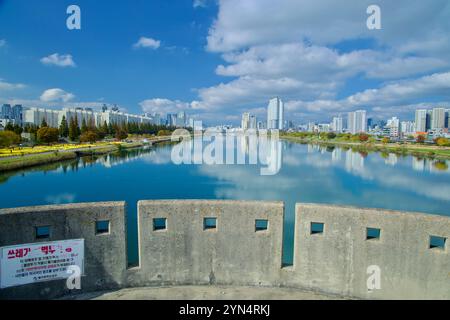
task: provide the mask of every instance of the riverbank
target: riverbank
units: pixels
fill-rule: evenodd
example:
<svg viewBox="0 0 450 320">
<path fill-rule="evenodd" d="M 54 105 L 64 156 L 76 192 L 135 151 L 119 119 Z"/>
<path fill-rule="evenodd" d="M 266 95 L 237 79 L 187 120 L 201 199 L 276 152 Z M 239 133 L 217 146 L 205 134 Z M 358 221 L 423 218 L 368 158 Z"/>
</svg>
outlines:
<svg viewBox="0 0 450 320">
<path fill-rule="evenodd" d="M 0 158 L 0 172 L 22 169 L 61 161 L 74 159 L 78 157 L 104 155 L 122 150 L 126 150 L 143 147 L 145 144 L 138 142 L 133 142 L 129 143 L 123 143 L 103 144 L 78 148 L 72 148 L 68 150 L 63 148 L 50 151 L 37 153 L 25 154 L 17 156 L 4 157 Z"/>
<path fill-rule="evenodd" d="M 0 160 L 0 172 L 15 170 L 31 167 L 39 165 L 52 163 L 61 161 L 74 159 L 77 158 L 77 154 L 74 152 L 55 152 L 53 153 L 39 154 L 20 157 L 11 157 Z"/>
<path fill-rule="evenodd" d="M 388 144 L 368 142 L 366 143 L 351 142 L 327 140 L 310 139 L 308 138 L 293 137 L 284 135 L 279 138 L 289 141 L 305 144 L 314 144 L 328 146 L 337 146 L 351 149 L 355 151 L 366 152 L 371 152 L 392 153 L 400 155 L 410 155 L 418 157 L 423 157 L 435 159 L 441 159 L 446 160 L 450 159 L 450 148 L 415 144 L 409 144 L 387 143 Z"/>
</svg>

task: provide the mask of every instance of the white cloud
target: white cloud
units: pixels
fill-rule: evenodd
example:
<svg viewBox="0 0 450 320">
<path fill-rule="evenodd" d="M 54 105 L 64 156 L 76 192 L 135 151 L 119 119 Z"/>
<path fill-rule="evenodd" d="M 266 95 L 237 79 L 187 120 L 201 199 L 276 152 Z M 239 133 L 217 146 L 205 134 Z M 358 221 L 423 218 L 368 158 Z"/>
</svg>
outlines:
<svg viewBox="0 0 450 320">
<path fill-rule="evenodd" d="M 67 193 L 61 193 L 63 194 L 52 195 L 48 195 L 45 199 L 46 202 L 52 204 L 56 204 L 71 203 L 75 201 L 76 196 L 75 194 Z"/>
<path fill-rule="evenodd" d="M 2 39 L 0 39 L 0 48 L 6 46 L 6 40 Z"/>
<path fill-rule="evenodd" d="M 316 44 L 325 45 L 335 44 L 345 40 L 369 38 L 374 38 L 381 43 L 392 46 L 412 41 L 433 39 L 437 36 L 445 36 L 448 44 L 449 34 L 448 18 L 450 13 L 450 3 L 446 0 L 436 0 L 431 3 L 420 1 L 399 0 L 395 1 L 383 0 L 376 1 L 382 12 L 382 30 L 372 31 L 367 29 L 366 24 L 367 15 L 366 10 L 369 5 L 373 4 L 373 0 L 362 0 L 347 2 L 328 0 L 317 1 L 313 0 L 280 0 L 276 1 L 268 0 L 220 0 L 218 16 L 209 32 L 207 48 L 212 51 L 223 52 L 231 51 L 269 43 L 277 43 L 294 42 L 306 40 Z"/>
<path fill-rule="evenodd" d="M 64 55 L 61 55 L 57 53 L 55 53 L 41 59 L 40 61 L 45 65 L 51 65 L 61 67 L 75 67 L 76 65 L 73 59 L 72 55 L 68 54 Z"/>
<path fill-rule="evenodd" d="M 0 91 L 7 91 L 19 89 L 22 89 L 26 87 L 24 84 L 17 83 L 9 83 L 0 78 Z"/>
<path fill-rule="evenodd" d="M 309 101 L 295 100 L 287 101 L 285 105 L 288 112 L 294 113 L 311 113 L 313 118 L 321 115 L 330 113 L 334 114 L 348 111 L 360 108 L 368 109 L 378 117 L 389 117 L 395 115 L 405 116 L 411 118 L 414 111 L 419 108 L 429 108 L 437 106 L 449 106 L 450 102 L 445 102 L 450 100 L 450 72 L 429 75 L 418 78 L 387 83 L 377 89 L 367 89 L 349 96 L 342 100 L 321 99 Z M 417 103 L 415 101 L 420 98 L 425 99 L 428 97 L 441 98 L 443 102 L 429 102 L 425 101 Z"/>
<path fill-rule="evenodd" d="M 446 82 L 450 64 L 448 58 L 450 51 L 450 3 L 445 0 L 436 0 L 432 4 L 405 0 L 391 1 L 381 0 L 377 3 L 382 10 L 382 30 L 372 31 L 366 28 L 367 8 L 373 1 L 361 0 L 356 3 L 343 3 L 330 0 L 319 1 L 311 0 L 280 0 L 275 2 L 271 0 L 218 0 L 218 16 L 209 30 L 206 50 L 221 53 L 224 63 L 216 67 L 216 75 L 233 78 L 219 84 L 197 89 L 198 98 L 190 103 L 190 107 L 208 117 L 215 113 L 219 119 L 226 119 L 227 115 L 240 113 L 245 110 L 259 110 L 267 105 L 267 100 L 274 95 L 280 95 L 286 102 L 286 109 L 294 115 L 312 114 L 316 117 L 328 118 L 331 112 L 342 112 L 357 108 L 371 108 L 381 115 L 394 105 L 398 110 L 423 102 L 448 99 Z M 356 87 L 361 91 L 341 99 L 342 88 L 351 93 Z M 364 81 L 362 87 L 358 82 L 360 78 Z M 365 90 L 369 84 L 373 88 Z"/>
<path fill-rule="evenodd" d="M 410 101 L 414 99 L 420 98 L 425 96 L 442 97 L 450 99 L 450 72 L 438 73 L 421 77 L 417 79 L 399 81 L 387 84 L 378 89 L 368 89 L 362 92 L 353 95 L 347 98 L 347 102 L 352 105 L 357 106 L 372 104 L 393 105 L 391 104 Z"/>
<path fill-rule="evenodd" d="M 57 88 L 52 88 L 54 89 L 49 89 L 44 91 L 40 97 L 40 100 L 44 102 L 53 102 L 58 101 L 67 102 L 71 100 L 75 97 L 72 93 L 69 93 L 61 89 Z"/>
<path fill-rule="evenodd" d="M 135 48 L 148 48 L 153 49 L 155 50 L 159 48 L 161 44 L 162 43 L 158 40 L 153 39 L 153 38 L 142 37 L 138 40 L 139 41 L 132 46 Z"/>
<path fill-rule="evenodd" d="M 172 100 L 166 99 L 156 98 L 154 99 L 148 99 L 143 101 L 139 104 L 144 112 L 153 113 L 160 113 L 164 114 L 169 113 L 175 113 L 179 111 L 186 111 L 191 108 L 190 103 L 184 102 L 177 100 Z"/>
</svg>

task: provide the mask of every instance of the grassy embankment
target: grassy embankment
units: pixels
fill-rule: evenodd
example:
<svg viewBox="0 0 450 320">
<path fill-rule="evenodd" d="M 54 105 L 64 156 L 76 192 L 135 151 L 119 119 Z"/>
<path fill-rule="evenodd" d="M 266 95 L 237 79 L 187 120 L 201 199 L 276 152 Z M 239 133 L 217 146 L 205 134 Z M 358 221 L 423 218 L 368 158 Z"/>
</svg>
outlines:
<svg viewBox="0 0 450 320">
<path fill-rule="evenodd" d="M 65 145 L 43 146 L 32 148 L 17 148 L 13 150 L 7 149 L 0 149 L 0 172 L 13 170 L 62 161 L 76 158 L 79 156 L 90 156 L 101 155 L 119 151 L 120 150 L 142 147 L 144 145 L 138 142 L 128 143 L 112 142 L 114 143 L 103 143 L 74 145 Z"/>
<path fill-rule="evenodd" d="M 31 155 L 22 157 L 11 157 L 5 158 L 0 160 L 0 172 L 3 171 L 15 170 L 49 163 L 77 158 L 77 154 L 74 152 L 54 152 L 56 153 L 51 153 Z"/>
<path fill-rule="evenodd" d="M 427 145 L 415 143 L 388 143 L 384 144 L 376 141 L 360 142 L 337 138 L 333 139 L 322 139 L 317 136 L 313 136 L 301 137 L 289 134 L 284 134 L 280 138 L 306 144 L 316 144 L 330 146 L 338 146 L 346 148 L 350 148 L 355 151 L 369 153 L 369 152 L 392 153 L 399 155 L 411 155 L 419 157 L 437 159 L 450 159 L 450 147 L 441 147 L 434 145 Z"/>
</svg>

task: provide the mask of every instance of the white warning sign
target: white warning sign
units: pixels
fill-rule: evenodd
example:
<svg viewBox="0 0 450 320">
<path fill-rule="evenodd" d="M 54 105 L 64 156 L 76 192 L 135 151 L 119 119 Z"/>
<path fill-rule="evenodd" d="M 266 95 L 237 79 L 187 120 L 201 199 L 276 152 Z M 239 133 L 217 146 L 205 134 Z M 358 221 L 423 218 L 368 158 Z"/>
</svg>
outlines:
<svg viewBox="0 0 450 320">
<path fill-rule="evenodd" d="M 42 243 L 37 243 L 20 245 L 4 247 L 0 248 L 0 288 L 4 288 L 23 285 L 37 282 L 41 282 L 68 278 L 72 274 L 66 270 L 71 266 L 78 266 L 83 274 L 84 268 L 84 239 L 70 240 Z"/>
</svg>

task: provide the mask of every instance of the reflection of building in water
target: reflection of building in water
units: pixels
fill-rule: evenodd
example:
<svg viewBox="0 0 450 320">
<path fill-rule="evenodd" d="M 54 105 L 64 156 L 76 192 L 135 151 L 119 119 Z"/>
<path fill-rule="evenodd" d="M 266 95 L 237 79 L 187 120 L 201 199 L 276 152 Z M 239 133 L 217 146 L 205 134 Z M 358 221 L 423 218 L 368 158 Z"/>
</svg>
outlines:
<svg viewBox="0 0 450 320">
<path fill-rule="evenodd" d="M 278 173 L 281 168 L 282 160 L 282 143 L 277 139 L 271 139 L 269 138 L 267 143 L 269 148 L 265 148 L 260 144 L 259 154 L 260 160 L 263 165 L 261 169 L 261 175 L 274 175 Z"/>
<path fill-rule="evenodd" d="M 340 148 L 335 148 L 332 152 L 332 160 L 333 162 L 337 162 L 341 161 L 342 157 L 342 149 Z"/>
<path fill-rule="evenodd" d="M 249 152 L 249 136 L 246 134 L 240 134 L 242 135 L 238 135 L 239 139 L 240 139 L 240 143 L 241 153 L 245 155 L 247 155 Z"/>
<path fill-rule="evenodd" d="M 346 153 L 346 170 L 349 172 L 359 172 L 363 171 L 364 167 L 364 157 L 360 154 L 349 149 Z"/>
<path fill-rule="evenodd" d="M 398 160 L 398 156 L 395 154 L 391 153 L 390 152 L 388 156 L 385 160 L 385 164 L 392 165 L 390 166 L 395 166 L 397 164 Z"/>
<path fill-rule="evenodd" d="M 422 158 L 412 157 L 412 166 L 413 170 L 418 171 L 424 171 L 425 169 L 425 164 L 426 160 Z"/>
<path fill-rule="evenodd" d="M 319 145 L 312 144 L 308 144 L 307 148 L 307 152 L 310 153 L 312 153 L 320 150 L 320 149 Z"/>
</svg>

